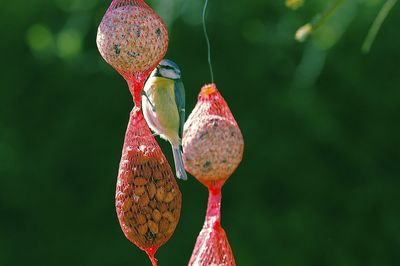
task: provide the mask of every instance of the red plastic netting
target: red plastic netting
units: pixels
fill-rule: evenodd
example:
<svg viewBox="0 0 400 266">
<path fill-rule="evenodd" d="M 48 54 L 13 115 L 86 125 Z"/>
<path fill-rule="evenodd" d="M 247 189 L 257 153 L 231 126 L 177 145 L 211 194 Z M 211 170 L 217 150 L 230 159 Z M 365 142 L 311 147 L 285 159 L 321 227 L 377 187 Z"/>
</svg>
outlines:
<svg viewBox="0 0 400 266">
<path fill-rule="evenodd" d="M 225 182 L 238 166 L 242 158 L 244 145 L 241 132 L 226 102 L 216 88 L 215 84 L 210 84 L 203 87 L 198 98 L 198 102 L 185 124 L 182 143 L 183 144 L 185 169 L 189 172 L 208 188 L 209 192 L 208 206 L 204 225 L 197 239 L 189 264 L 190 266 L 207 265 L 235 266 L 235 262 L 232 251 L 225 232 L 222 228 L 220 222 L 221 192 L 222 187 Z"/>
<path fill-rule="evenodd" d="M 121 227 L 126 237 L 137 246 L 147 252 L 147 253 L 155 266 L 154 254 L 159 246 L 163 245 L 172 235 L 175 229 L 179 219 L 181 207 L 181 194 L 169 164 L 149 129 L 145 121 L 141 112 L 138 108 L 134 108 L 131 113 L 130 119 L 126 133 L 119 170 L 116 192 L 116 209 Z"/>
<path fill-rule="evenodd" d="M 121 227 L 126 237 L 137 246 L 147 252 L 153 264 L 158 265 L 154 255 L 158 248 L 166 242 L 172 235 L 179 220 L 181 205 L 181 194 L 169 165 L 159 146 L 150 131 L 141 112 L 141 93 L 145 80 L 149 74 L 164 56 L 167 50 L 168 42 L 168 33 L 164 24 L 157 14 L 141 0 L 113 0 L 99 25 L 97 37 L 97 45 L 101 55 L 108 63 L 122 75 L 127 82 L 135 103 L 135 107 L 132 111 L 125 137 L 118 177 L 116 192 L 116 210 Z"/>
<path fill-rule="evenodd" d="M 242 134 L 227 104 L 219 92 L 214 83 L 203 87 L 198 97 L 198 102 L 185 124 L 182 143 L 184 152 L 183 153 L 184 161 L 186 170 L 202 182 L 206 181 L 227 179 L 232 174 L 239 164 L 242 158 L 244 144 Z"/>
<path fill-rule="evenodd" d="M 207 265 L 220 266 L 236 266 L 233 254 L 224 229 L 220 225 L 221 188 L 225 180 L 220 181 L 213 181 L 209 183 L 209 194 L 208 205 L 205 222 L 196 242 L 193 252 L 188 265 L 191 266 Z"/>
<path fill-rule="evenodd" d="M 97 45 L 102 57 L 128 81 L 136 78 L 144 81 L 150 72 L 159 62 L 164 56 L 167 50 L 168 44 L 168 33 L 166 27 L 159 16 L 142 0 L 114 0 L 106 12 L 99 26 L 97 36 Z M 143 86 L 139 87 L 129 87 L 136 90 L 132 91 L 136 105 L 140 103 L 140 93 Z"/>
</svg>

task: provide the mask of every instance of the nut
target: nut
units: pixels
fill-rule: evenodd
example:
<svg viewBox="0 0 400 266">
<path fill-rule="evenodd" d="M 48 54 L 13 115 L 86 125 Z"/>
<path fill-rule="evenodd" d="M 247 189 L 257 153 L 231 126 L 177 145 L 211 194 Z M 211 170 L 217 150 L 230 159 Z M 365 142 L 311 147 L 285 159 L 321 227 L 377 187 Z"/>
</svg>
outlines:
<svg viewBox="0 0 400 266">
<path fill-rule="evenodd" d="M 172 223 L 175 220 L 173 214 L 171 212 L 167 211 L 163 213 L 162 216 L 168 220 L 168 221 Z"/>
<path fill-rule="evenodd" d="M 177 205 L 177 200 L 176 198 L 172 200 L 168 205 L 168 209 L 171 211 L 176 209 Z"/>
<path fill-rule="evenodd" d="M 143 177 L 138 177 L 134 179 L 134 184 L 137 186 L 141 186 L 145 185 L 148 181 L 148 179 Z"/>
<path fill-rule="evenodd" d="M 165 192 L 163 187 L 159 187 L 156 192 L 156 199 L 161 202 L 161 200 L 162 202 L 165 196 Z"/>
<path fill-rule="evenodd" d="M 147 219 L 146 218 L 143 214 L 138 214 L 137 218 L 137 222 L 140 224 L 142 224 L 146 223 Z"/>
<path fill-rule="evenodd" d="M 164 202 L 168 203 L 172 201 L 174 198 L 174 194 L 172 192 L 168 192 L 165 197 L 164 200 Z"/>
<path fill-rule="evenodd" d="M 159 229 L 161 233 L 165 233 L 168 230 L 169 224 L 168 220 L 164 218 L 163 217 L 160 221 L 159 225 Z"/>
<path fill-rule="evenodd" d="M 163 176 L 162 177 L 162 172 L 160 171 L 156 171 L 156 169 L 153 173 L 153 177 L 156 179 L 161 180 Z"/>
<path fill-rule="evenodd" d="M 142 195 L 139 199 L 139 204 L 143 207 L 147 206 L 148 205 L 150 200 L 147 194 Z"/>
<path fill-rule="evenodd" d="M 147 189 L 150 199 L 153 199 L 155 195 L 156 191 L 156 187 L 154 183 L 152 182 L 151 182 L 147 185 Z"/>
<path fill-rule="evenodd" d="M 152 175 L 152 169 L 151 165 L 144 165 L 143 170 L 142 168 L 143 176 L 144 176 L 148 178 L 150 178 Z"/>
<path fill-rule="evenodd" d="M 129 219 L 133 218 L 134 214 L 132 211 L 128 211 L 124 213 L 124 217 L 128 219 Z"/>
<path fill-rule="evenodd" d="M 138 233 L 130 230 L 127 232 L 127 235 L 128 239 L 132 239 L 130 238 L 134 239 L 139 237 L 137 236 L 141 236 L 136 234 Z"/>
<path fill-rule="evenodd" d="M 144 224 L 139 226 L 138 230 L 141 235 L 147 234 L 146 233 L 148 229 L 148 224 L 146 223 Z"/>
<path fill-rule="evenodd" d="M 171 182 L 166 182 L 165 186 L 165 190 L 168 191 L 170 191 L 172 189 L 173 185 L 173 183 Z"/>
<path fill-rule="evenodd" d="M 132 204 L 132 200 L 129 198 L 127 198 L 124 202 L 122 206 L 122 211 L 126 212 L 127 211 L 131 208 Z"/>
<path fill-rule="evenodd" d="M 167 211 L 168 208 L 166 203 L 158 202 L 157 205 L 158 210 L 163 213 L 166 211 Z"/>
<path fill-rule="evenodd" d="M 175 228 L 174 224 L 171 223 L 167 231 L 166 230 L 166 234 L 172 234 L 174 232 Z"/>
<path fill-rule="evenodd" d="M 150 220 L 148 222 L 148 226 L 151 232 L 155 234 L 157 234 L 159 229 L 157 224 L 154 221 Z"/>
<path fill-rule="evenodd" d="M 159 210 L 155 209 L 152 214 L 152 217 L 155 222 L 159 222 L 161 218 L 161 214 Z"/>
<path fill-rule="evenodd" d="M 139 196 L 143 194 L 145 192 L 145 188 L 142 186 L 137 186 L 139 187 L 135 187 L 134 191 L 135 195 Z"/>
<path fill-rule="evenodd" d="M 124 214 L 123 219 L 125 223 L 126 224 L 130 226 L 131 224 L 132 226 L 132 222 L 131 218 L 133 217 L 129 217 L 125 215 Z"/>
</svg>

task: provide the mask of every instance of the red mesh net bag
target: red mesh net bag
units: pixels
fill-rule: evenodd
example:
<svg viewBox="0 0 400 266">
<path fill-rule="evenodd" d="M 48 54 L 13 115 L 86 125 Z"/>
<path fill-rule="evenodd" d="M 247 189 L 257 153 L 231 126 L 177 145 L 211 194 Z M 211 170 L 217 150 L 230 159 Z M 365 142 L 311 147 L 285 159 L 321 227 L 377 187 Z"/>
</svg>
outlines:
<svg viewBox="0 0 400 266">
<path fill-rule="evenodd" d="M 198 237 L 190 260 L 189 265 L 235 265 L 234 257 L 225 232 L 220 224 L 221 187 L 238 166 L 242 158 L 244 146 L 243 138 L 240 130 L 227 104 L 219 92 L 214 84 L 206 85 L 202 88 L 198 98 L 198 102 L 185 124 L 182 142 L 183 148 L 183 157 L 186 170 L 194 176 L 203 184 L 207 187 L 209 191 L 208 208 L 204 225 Z"/>
<path fill-rule="evenodd" d="M 147 253 L 153 265 L 158 265 L 154 255 L 158 248 L 166 242 L 172 235 L 178 223 L 181 207 L 181 194 L 169 165 L 159 146 L 148 128 L 140 109 L 141 93 L 145 81 L 148 75 L 165 55 L 168 44 L 168 35 L 165 25 L 157 14 L 141 0 L 114 0 L 106 12 L 98 28 L 97 45 L 101 55 L 108 63 L 122 75 L 127 82 L 135 103 L 135 107 L 132 111 L 125 138 L 120 165 L 116 190 L 116 208 L 119 221 L 124 234 L 129 240 Z"/>
<path fill-rule="evenodd" d="M 159 16 L 142 0 L 114 0 L 106 12 L 98 28 L 97 39 L 97 46 L 104 60 L 120 73 L 128 82 L 136 104 L 140 107 L 140 93 L 143 86 L 131 86 L 138 83 L 142 85 L 150 72 L 160 61 L 164 56 L 167 50 L 168 44 L 168 33 L 166 27 Z"/>
<path fill-rule="evenodd" d="M 116 192 L 116 208 L 119 221 L 122 229 L 126 237 L 133 243 L 146 252 L 154 265 L 156 265 L 156 261 L 154 255 L 158 248 L 166 242 L 172 235 L 177 225 L 179 219 L 181 207 L 181 194 L 169 164 L 148 127 L 139 108 L 134 108 L 131 113 L 129 124 L 126 132 L 118 176 Z"/>
</svg>

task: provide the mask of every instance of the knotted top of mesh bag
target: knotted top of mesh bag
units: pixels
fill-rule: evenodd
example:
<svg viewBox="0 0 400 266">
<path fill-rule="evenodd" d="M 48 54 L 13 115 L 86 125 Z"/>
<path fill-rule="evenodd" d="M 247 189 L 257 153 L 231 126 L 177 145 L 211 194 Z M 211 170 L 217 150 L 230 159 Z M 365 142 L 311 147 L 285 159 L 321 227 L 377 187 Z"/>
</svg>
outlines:
<svg viewBox="0 0 400 266">
<path fill-rule="evenodd" d="M 228 120 L 237 126 L 237 124 L 226 102 L 220 93 L 217 89 L 215 83 L 209 84 L 203 86 L 198 96 L 198 102 L 193 113 L 196 112 L 198 116 L 204 117 L 214 115 L 222 117 Z"/>
</svg>

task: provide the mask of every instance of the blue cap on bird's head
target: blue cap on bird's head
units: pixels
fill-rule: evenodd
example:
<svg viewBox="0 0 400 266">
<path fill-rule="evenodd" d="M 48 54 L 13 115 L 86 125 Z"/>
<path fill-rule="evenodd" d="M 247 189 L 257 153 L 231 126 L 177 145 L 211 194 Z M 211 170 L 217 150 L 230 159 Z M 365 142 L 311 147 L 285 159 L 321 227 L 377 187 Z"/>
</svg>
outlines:
<svg viewBox="0 0 400 266">
<path fill-rule="evenodd" d="M 166 78 L 176 80 L 181 78 L 181 72 L 177 64 L 172 61 L 168 59 L 163 59 L 153 71 L 151 76 Z"/>
</svg>

